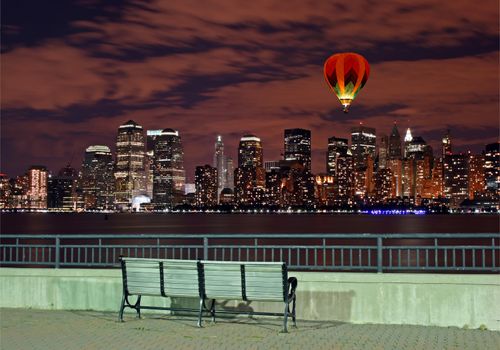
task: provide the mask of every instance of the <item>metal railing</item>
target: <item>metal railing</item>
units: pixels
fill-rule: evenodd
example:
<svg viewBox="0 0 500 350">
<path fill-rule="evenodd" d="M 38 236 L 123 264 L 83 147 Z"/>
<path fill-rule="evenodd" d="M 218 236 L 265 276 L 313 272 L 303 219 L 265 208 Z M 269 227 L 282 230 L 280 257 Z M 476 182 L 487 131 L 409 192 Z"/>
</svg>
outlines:
<svg viewBox="0 0 500 350">
<path fill-rule="evenodd" d="M 463 271 L 495 273 L 500 272 L 500 233 L 480 233 L 476 234 L 136 234 L 116 235 L 100 234 L 76 235 L 0 235 L 0 266 L 51 267 L 116 267 L 119 256 L 171 259 L 196 259 L 230 261 L 286 261 L 290 270 L 342 271 L 410 272 L 425 271 L 459 272 Z"/>
</svg>

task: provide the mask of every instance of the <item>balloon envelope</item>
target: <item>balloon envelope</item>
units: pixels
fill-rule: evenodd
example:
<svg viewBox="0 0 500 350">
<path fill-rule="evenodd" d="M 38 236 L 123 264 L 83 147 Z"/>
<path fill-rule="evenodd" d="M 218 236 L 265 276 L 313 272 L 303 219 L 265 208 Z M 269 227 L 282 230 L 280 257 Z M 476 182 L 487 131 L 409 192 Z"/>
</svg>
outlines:
<svg viewBox="0 0 500 350">
<path fill-rule="evenodd" d="M 331 56 L 325 61 L 324 68 L 324 73 L 325 79 L 330 87 L 339 99 L 343 106 L 343 110 L 347 113 L 349 107 L 352 101 L 356 96 L 365 84 L 369 76 L 370 68 L 367 60 L 361 55 L 354 53 L 339 53 Z"/>
</svg>

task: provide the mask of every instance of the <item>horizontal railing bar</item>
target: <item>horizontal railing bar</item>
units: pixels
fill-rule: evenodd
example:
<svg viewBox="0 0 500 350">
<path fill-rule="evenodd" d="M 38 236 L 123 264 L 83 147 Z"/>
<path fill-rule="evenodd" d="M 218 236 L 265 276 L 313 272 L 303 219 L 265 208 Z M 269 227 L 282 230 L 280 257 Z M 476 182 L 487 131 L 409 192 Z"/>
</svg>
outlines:
<svg viewBox="0 0 500 350">
<path fill-rule="evenodd" d="M 456 249 L 499 249 L 500 251 L 500 246 L 492 246 L 487 244 L 485 245 L 443 245 L 415 246 L 403 246 L 405 245 L 397 246 L 391 246 L 385 245 L 384 244 L 383 249 L 391 249 L 395 250 L 400 249 L 409 249 L 432 250 Z"/>
<path fill-rule="evenodd" d="M 192 238 L 247 238 L 251 239 L 256 238 L 282 238 L 286 239 L 303 238 L 375 238 L 381 237 L 384 238 L 481 238 L 500 238 L 499 233 L 403 233 L 386 233 L 382 234 L 370 233 L 299 233 L 281 234 L 259 233 L 231 234 L 205 234 L 201 233 L 199 234 L 105 234 L 78 234 L 72 235 L 68 234 L 54 235 L 38 235 L 30 234 L 26 235 L 20 234 L 6 234 L 1 236 L 1 239 L 9 238 L 28 239 L 38 238 L 41 239 L 53 239 L 57 238 L 64 239 L 80 239 L 84 238 L 91 239 L 113 239 L 117 238 L 140 239 L 156 238 L 167 239 Z"/>
</svg>

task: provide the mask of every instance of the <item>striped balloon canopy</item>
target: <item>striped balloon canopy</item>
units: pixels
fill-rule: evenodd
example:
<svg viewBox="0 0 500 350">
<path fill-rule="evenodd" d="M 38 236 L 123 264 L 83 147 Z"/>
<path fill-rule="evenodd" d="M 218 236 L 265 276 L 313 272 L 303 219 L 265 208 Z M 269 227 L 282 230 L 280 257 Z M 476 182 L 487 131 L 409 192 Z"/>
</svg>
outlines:
<svg viewBox="0 0 500 350">
<path fill-rule="evenodd" d="M 370 72 L 370 68 L 367 60 L 362 56 L 356 53 L 339 53 L 331 56 L 325 61 L 324 68 L 324 73 L 325 79 L 331 89 L 337 96 L 343 106 L 343 111 L 347 113 L 351 103 L 365 84 L 368 78 Z"/>
</svg>

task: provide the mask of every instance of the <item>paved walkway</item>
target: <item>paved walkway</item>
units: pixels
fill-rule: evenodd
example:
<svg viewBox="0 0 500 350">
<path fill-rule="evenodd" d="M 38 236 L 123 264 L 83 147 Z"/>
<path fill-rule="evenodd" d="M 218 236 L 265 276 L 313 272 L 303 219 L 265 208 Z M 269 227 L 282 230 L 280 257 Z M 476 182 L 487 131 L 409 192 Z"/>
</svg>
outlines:
<svg viewBox="0 0 500 350">
<path fill-rule="evenodd" d="M 294 349 L 308 350 L 319 349 L 467 349 L 500 349 L 500 332 L 452 328 L 396 325 L 358 325 L 330 322 L 298 321 L 298 328 L 290 328 L 290 334 L 280 334 L 281 320 L 268 318 L 253 319 L 241 317 L 233 319 L 222 319 L 214 324 L 207 320 L 204 328 L 197 328 L 195 317 L 169 316 L 146 314 L 144 319 L 135 319 L 134 314 L 126 314 L 126 322 L 120 323 L 116 321 L 117 317 L 116 313 L 109 313 L 85 311 L 46 311 L 22 309 L 0 309 L 0 346 L 1 350 L 48 349 L 52 350 L 59 349 L 141 349 Z"/>
</svg>

